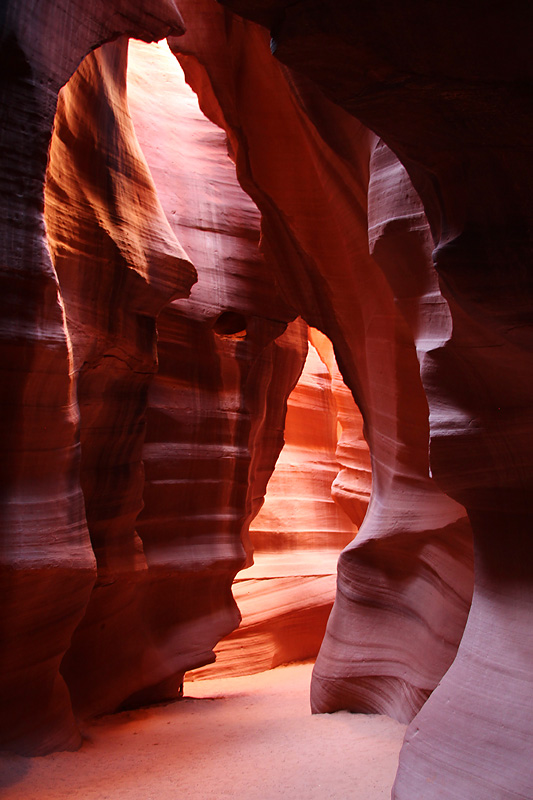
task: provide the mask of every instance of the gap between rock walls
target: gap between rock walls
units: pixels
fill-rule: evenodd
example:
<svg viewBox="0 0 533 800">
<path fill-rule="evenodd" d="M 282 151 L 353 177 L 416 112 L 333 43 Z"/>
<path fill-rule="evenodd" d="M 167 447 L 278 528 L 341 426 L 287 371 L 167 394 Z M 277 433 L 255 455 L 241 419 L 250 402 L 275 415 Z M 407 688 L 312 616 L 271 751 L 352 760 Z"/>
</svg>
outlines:
<svg viewBox="0 0 533 800">
<path fill-rule="evenodd" d="M 388 715 L 409 726 L 392 797 L 403 800 L 423 790 L 425 799 L 533 797 L 527 755 L 531 714 L 531 654 L 523 635 L 531 605 L 530 343 L 532 284 L 524 265 L 530 251 L 531 118 L 522 88 L 532 71 L 526 48 L 529 14 L 518 31 L 504 8 L 475 18 L 471 6 L 441 14 L 416 1 L 398 10 L 326 6 L 204 0 L 134 4 L 108 15 L 77 0 L 36 13 L 25 0 L 5 8 L 4 27 L 2 245 L 2 404 L 1 586 L 3 606 L 0 743 L 15 753 L 39 755 L 80 746 L 79 720 L 177 696 L 184 680 L 253 672 L 315 656 L 310 703 L 315 713 L 343 710 Z M 66 20 L 75 21 L 75 31 L 63 39 Z M 443 46 L 453 31 L 456 53 Z"/>
</svg>

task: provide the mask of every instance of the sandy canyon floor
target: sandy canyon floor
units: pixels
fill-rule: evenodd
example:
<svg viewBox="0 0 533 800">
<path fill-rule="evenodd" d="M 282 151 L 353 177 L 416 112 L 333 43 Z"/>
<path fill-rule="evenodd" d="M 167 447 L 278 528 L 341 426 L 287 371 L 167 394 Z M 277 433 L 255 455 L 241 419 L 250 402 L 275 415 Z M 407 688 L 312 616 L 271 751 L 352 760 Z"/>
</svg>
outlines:
<svg viewBox="0 0 533 800">
<path fill-rule="evenodd" d="M 309 800 L 382 800 L 389 799 L 405 727 L 387 717 L 358 715 L 345 712 L 313 716 L 309 710 L 309 687 L 312 664 L 299 664 L 245 677 L 212 679 L 185 683 L 185 698 L 180 702 L 104 717 L 84 727 L 85 743 L 78 753 L 60 753 L 37 759 L 0 755 L 0 797 L 4 800 L 171 800 L 202 800 L 228 798 L 235 800 L 276 800 L 280 798 L 305 798 Z"/>
</svg>

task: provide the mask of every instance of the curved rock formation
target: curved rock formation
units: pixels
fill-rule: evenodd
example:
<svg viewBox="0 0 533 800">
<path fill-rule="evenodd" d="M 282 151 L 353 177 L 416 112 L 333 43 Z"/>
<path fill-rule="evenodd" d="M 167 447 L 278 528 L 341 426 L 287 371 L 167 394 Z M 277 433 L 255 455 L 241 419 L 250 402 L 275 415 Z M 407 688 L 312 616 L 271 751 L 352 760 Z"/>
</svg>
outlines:
<svg viewBox="0 0 533 800">
<path fill-rule="evenodd" d="M 356 527 L 360 528 L 367 511 L 371 493 L 372 478 L 370 456 L 363 429 L 363 419 L 350 391 L 347 387 L 338 368 L 332 344 L 320 331 L 311 328 L 309 332 L 310 340 L 329 372 L 336 413 L 336 441 L 335 460 L 338 465 L 338 470 L 331 486 L 331 496 L 342 509 L 346 505 L 346 513 Z"/>
<path fill-rule="evenodd" d="M 240 618 L 230 588 L 234 576 L 244 563 L 243 543 L 250 553 L 247 528 L 262 502 L 266 484 L 282 446 L 286 399 L 298 378 L 305 358 L 306 328 L 299 320 L 284 328 L 294 313 L 283 303 L 257 249 L 259 233 L 259 212 L 236 182 L 234 166 L 227 154 L 226 135 L 204 117 L 175 59 L 163 45 L 156 49 L 132 43 L 129 76 L 129 100 L 138 133 L 168 217 L 198 268 L 198 281 L 189 299 L 171 304 L 159 317 L 159 370 L 149 395 L 144 456 L 146 479 L 145 506 L 138 523 L 150 571 L 146 611 L 165 646 L 160 659 L 164 680 L 143 695 L 144 700 L 167 696 L 186 670 L 213 660 L 212 648 L 221 637 L 237 627 Z M 164 76 L 165 93 L 151 118 L 145 114 L 156 82 Z"/>
<path fill-rule="evenodd" d="M 1 742 L 19 751 L 40 753 L 80 743 L 61 666 L 78 711 L 160 697 L 175 689 L 187 659 L 207 659 L 214 639 L 237 620 L 228 585 L 244 554 L 247 524 L 257 511 L 282 438 L 284 402 L 303 363 L 304 329 L 297 315 L 330 337 L 345 382 L 360 408 L 372 461 L 372 497 L 365 523 L 340 558 L 337 598 L 313 678 L 313 708 L 380 710 L 408 720 L 421 708 L 407 733 L 394 798 L 531 798 L 532 652 L 527 632 L 532 606 L 531 313 L 533 294 L 531 259 L 531 12 L 521 4 L 408 4 L 267 0 L 223 0 L 249 22 L 210 0 L 182 0 L 187 35 L 170 40 L 207 115 L 225 131 L 241 184 L 260 208 L 264 261 L 256 254 L 258 213 L 218 172 L 225 134 L 217 133 L 216 168 L 210 161 L 208 139 L 197 141 L 210 214 L 199 211 L 191 173 L 180 164 L 185 201 L 179 214 L 158 147 L 145 147 L 165 216 L 136 146 L 124 99 L 124 45 L 120 40 L 86 60 L 59 105 L 46 207 L 52 262 L 42 213 L 45 172 L 58 93 L 91 51 L 126 34 L 149 40 L 184 31 L 174 0 L 114 0 L 104 3 L 10 1 L 2 11 L 0 274 L 2 278 L 2 608 Z M 189 301 L 174 300 L 161 315 L 160 371 L 150 395 L 147 425 L 145 510 L 136 537 L 134 521 L 141 504 L 141 442 L 147 388 L 154 371 L 154 318 L 176 292 L 185 294 L 193 276 L 172 229 L 189 250 L 201 278 Z M 334 489 L 353 522 L 362 512 L 357 472 L 344 469 Z M 212 565 L 213 595 L 195 609 L 189 598 Z M 469 521 L 475 534 L 476 586 L 464 636 L 472 582 Z M 211 631 L 205 620 L 220 609 Z"/>
<path fill-rule="evenodd" d="M 380 262 L 368 252 L 368 211 L 369 161 L 377 142 L 373 134 L 347 113 L 328 101 L 311 84 L 297 78 L 271 59 L 267 35 L 259 27 L 229 14 L 209 0 L 181 5 L 188 33 L 170 41 L 207 115 L 225 127 L 234 153 L 239 178 L 262 212 L 262 246 L 277 271 L 279 284 L 303 318 L 331 338 L 342 374 L 363 415 L 372 461 L 373 484 L 371 505 L 358 536 L 340 557 L 337 598 L 314 674 L 311 705 L 318 711 L 341 709 L 385 711 L 403 721 L 410 721 L 453 661 L 469 607 L 472 586 L 470 533 L 463 509 L 440 491 L 429 476 L 427 405 L 420 378 L 415 342 L 415 321 L 395 295 L 393 282 Z M 430 275 L 427 229 L 417 206 L 415 217 L 416 265 Z M 352 487 L 345 472 L 342 507 L 355 520 L 360 513 L 356 482 Z M 405 190 L 392 172 L 391 194 Z M 414 291 L 434 291 L 429 276 Z M 411 306 L 420 302 L 420 294 L 414 294 Z M 387 631 L 385 651 L 380 630 Z"/>
<path fill-rule="evenodd" d="M 213 644 L 239 624 L 239 616 L 229 588 L 243 560 L 247 526 L 281 447 L 285 401 L 302 367 L 304 331 L 299 323 L 280 338 L 292 313 L 277 297 L 257 250 L 258 213 L 236 182 L 223 134 L 204 118 L 169 52 L 134 46 L 128 97 L 137 114 L 137 128 L 154 172 L 166 214 L 160 206 L 135 137 L 126 96 L 126 41 L 106 46 L 87 58 L 61 95 L 51 152 L 47 196 L 48 230 L 73 342 L 81 419 L 82 479 L 89 530 L 98 565 L 98 581 L 62 666 L 76 713 L 82 716 L 177 695 L 184 671 L 213 659 Z M 155 328 L 150 319 L 175 295 L 180 296 L 179 267 L 167 243 L 175 240 L 167 218 L 198 264 L 198 282 L 190 299 L 167 306 L 158 318 L 158 375 L 146 401 L 155 368 Z M 160 97 L 160 111 L 145 129 L 147 99 L 154 103 L 153 84 L 162 79 L 172 97 Z M 64 220 L 75 209 L 77 241 Z M 144 509 L 136 536 L 135 525 L 142 502 Z M 102 144 L 97 133 L 103 128 L 108 135 Z"/>
<path fill-rule="evenodd" d="M 531 268 L 531 191 L 533 163 L 530 154 L 532 116 L 527 96 L 533 76 L 530 42 L 532 14 L 520 4 L 488 9 L 475 3 L 443 8 L 417 2 L 396 6 L 382 1 L 374 4 L 255 2 L 251 0 L 225 0 L 233 9 L 266 25 L 273 31 L 273 49 L 284 62 L 315 80 L 332 99 L 377 132 L 402 159 L 424 204 L 436 246 L 433 256 L 446 306 L 429 319 L 432 345 L 422 360 L 422 376 L 430 408 L 431 471 L 441 487 L 466 507 L 474 532 L 476 559 L 476 587 L 468 623 L 456 661 L 409 731 L 393 796 L 398 798 L 526 797 L 533 796 L 527 742 L 531 737 L 532 699 L 531 649 L 522 634 L 531 610 L 531 488 L 533 473 L 530 442 L 532 390 L 530 362 L 533 288 Z M 502 508 L 510 512 L 504 524 Z"/>
<path fill-rule="evenodd" d="M 184 305 L 172 305 L 160 322 L 159 378 L 148 417 L 147 477 L 142 462 L 148 388 L 157 366 L 155 318 L 173 297 L 186 296 L 195 274 L 165 215 L 133 129 L 126 98 L 126 39 L 120 38 L 87 57 L 62 92 L 58 104 L 46 186 L 46 232 L 54 266 L 46 249 L 42 213 L 34 215 L 45 275 L 31 310 L 36 322 L 24 324 L 36 355 L 5 359 L 19 369 L 22 383 L 6 386 L 7 401 L 18 407 L 22 427 L 11 424 L 7 446 L 24 450 L 18 461 L 6 460 L 4 519 L 5 668 L 2 742 L 21 753 L 39 753 L 80 744 L 71 709 L 82 716 L 176 694 L 185 669 L 213 659 L 211 649 L 221 635 L 237 625 L 239 616 L 230 592 L 232 578 L 245 559 L 246 527 L 259 505 L 282 442 L 285 401 L 299 375 L 304 359 L 305 327 L 298 322 L 286 327 L 294 312 L 279 298 L 257 252 L 258 212 L 238 185 L 225 149 L 225 136 L 194 110 L 187 121 L 200 120 L 208 147 L 195 147 L 205 186 L 195 202 L 198 174 L 184 169 L 179 192 L 190 192 L 186 203 L 197 231 L 184 237 L 199 263 L 201 279 L 195 296 Z M 161 418 L 175 458 L 163 447 L 163 469 L 172 468 L 172 482 L 165 488 L 157 446 Z M 10 335 L 28 319 L 29 306 L 13 303 Z M 43 191 L 44 173 L 22 198 L 31 207 Z M 36 529 L 39 498 L 50 520 Z M 177 233 L 189 230 L 191 216 L 179 215 Z M 142 540 L 136 533 L 136 518 L 144 502 Z M 36 256 L 23 267 L 38 274 Z M 29 438 L 39 458 L 28 459 Z M 173 428 L 172 405 L 181 422 Z M 167 516 L 161 514 L 160 498 L 167 503 Z"/>
<path fill-rule="evenodd" d="M 2 322 L 1 331 L 2 365 L 2 463 L 1 560 L 2 588 L 2 679 L 0 683 L 0 743 L 33 753 L 78 746 L 81 741 L 72 716 L 69 696 L 59 672 L 60 662 L 84 610 L 95 576 L 95 564 L 86 525 L 83 497 L 79 481 L 79 415 L 72 375 L 72 350 L 56 276 L 47 247 L 43 213 L 43 191 L 48 150 L 59 89 L 66 83 L 82 59 L 92 48 L 127 31 L 149 39 L 182 30 L 181 19 L 173 3 L 132 3 L 129 8 L 120 0 L 98 9 L 78 2 L 50 3 L 11 2 L 3 5 L 0 49 L 3 75 L 0 88 L 2 126 L 0 244 Z"/>
<path fill-rule="evenodd" d="M 147 667 L 135 668 L 152 642 L 151 632 L 143 626 L 143 599 L 147 567 L 142 545 L 134 528 L 141 507 L 145 480 L 141 454 L 145 432 L 146 393 L 157 366 L 155 318 L 172 297 L 187 295 L 196 274 L 167 222 L 131 123 L 126 95 L 127 38 L 123 38 L 88 56 L 59 95 L 47 177 L 45 215 L 52 258 L 58 277 L 72 353 L 72 368 L 80 417 L 81 468 L 80 480 L 85 502 L 85 514 L 99 573 L 82 623 L 78 626 L 62 666 L 76 713 L 100 712 L 114 708 L 146 682 Z"/>
<path fill-rule="evenodd" d="M 316 330 L 309 331 L 309 348 L 306 362 L 298 383 L 288 399 L 284 436 L 285 444 L 268 485 L 264 504 L 252 523 L 251 532 L 256 563 L 259 554 L 268 555 L 288 565 L 297 557 L 314 558 L 318 565 L 331 551 L 334 557 L 353 539 L 366 511 L 370 494 L 371 477 L 368 450 L 361 434 L 362 420 L 351 395 L 340 377 L 330 342 Z M 361 477 L 361 517 L 353 522 L 332 499 L 332 485 L 339 472 L 337 452 L 339 438 L 345 451 L 352 451 L 352 464 L 356 461 L 355 449 L 360 453 L 359 473 Z M 350 436 L 358 427 L 360 435 L 356 440 Z"/>
<path fill-rule="evenodd" d="M 263 671 L 285 663 L 316 658 L 335 596 L 336 563 L 341 549 L 352 540 L 357 528 L 334 500 L 340 465 L 338 459 L 342 459 L 343 470 L 357 476 L 360 493 L 361 523 L 368 505 L 371 481 L 369 452 L 362 435 L 362 419 L 336 365 L 331 343 L 318 331 L 310 328 L 308 354 L 300 379 L 288 399 L 284 433 L 285 442 L 268 485 L 264 504 L 249 528 L 254 552 L 254 564 L 236 575 L 233 592 L 242 616 L 240 627 L 220 642 L 216 649 L 217 663 L 187 675 L 187 680 L 225 675 L 240 675 Z"/>
</svg>

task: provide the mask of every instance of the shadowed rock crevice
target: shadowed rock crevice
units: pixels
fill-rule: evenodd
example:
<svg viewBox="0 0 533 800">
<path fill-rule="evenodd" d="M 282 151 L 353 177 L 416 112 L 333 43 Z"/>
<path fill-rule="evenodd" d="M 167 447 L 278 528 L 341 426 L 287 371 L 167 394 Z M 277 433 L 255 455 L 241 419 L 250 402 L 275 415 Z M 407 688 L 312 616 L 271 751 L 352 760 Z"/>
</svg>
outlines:
<svg viewBox="0 0 533 800">
<path fill-rule="evenodd" d="M 330 337 L 344 381 L 350 387 L 360 409 L 372 461 L 373 486 L 370 507 L 358 535 L 341 559 L 337 586 L 351 597 L 339 613 L 335 605 L 315 669 L 312 698 L 315 711 L 371 709 L 411 718 L 440 679 L 452 661 L 466 621 L 472 590 L 471 534 L 464 510 L 444 495 L 430 477 L 428 459 L 429 432 L 428 408 L 420 377 L 420 363 L 434 335 L 426 309 L 439 313 L 445 325 L 448 316 L 431 263 L 431 239 L 425 213 L 404 169 L 386 146 L 358 121 L 325 98 L 313 85 L 276 63 L 271 57 L 266 33 L 253 24 L 233 17 L 207 0 L 199 6 L 181 5 L 188 33 L 170 42 L 207 116 L 225 127 L 235 157 L 239 179 L 262 211 L 262 247 L 274 266 L 277 282 L 303 318 Z M 368 654 L 383 647 L 371 631 L 366 596 L 372 596 L 374 582 L 388 582 L 389 601 L 382 603 L 383 626 L 390 626 L 387 657 L 374 663 Z M 352 476 L 338 493 L 345 511 L 358 525 L 361 520 L 356 479 Z M 370 575 L 366 562 L 366 551 L 382 539 L 384 552 Z M 387 550 L 403 559 L 401 572 L 388 574 Z M 411 641 L 412 662 L 406 674 L 404 640 Z M 433 579 L 425 581 L 416 579 L 427 565 Z M 201 28 L 192 24 L 198 13 L 203 22 Z M 374 700 L 369 700 L 369 686 L 373 686 Z M 427 549 L 418 545 L 425 537 Z"/>
<path fill-rule="evenodd" d="M 371 461 L 372 494 L 362 523 L 368 487 L 348 447 L 338 446 L 333 495 L 358 533 L 340 555 L 336 599 L 311 682 L 313 709 L 378 711 L 411 720 L 393 793 L 396 800 L 531 797 L 532 648 L 527 633 L 532 603 L 531 313 L 533 294 L 531 259 L 532 116 L 530 103 L 532 14 L 522 3 L 446 5 L 263 0 L 181 0 L 110 0 L 109 4 L 19 0 L 2 10 L 4 73 L 1 82 L 0 220 L 2 464 L 0 566 L 3 613 L 0 686 L 0 742 L 17 752 L 39 754 L 80 745 L 75 717 L 167 697 L 178 690 L 184 671 L 212 660 L 215 643 L 239 623 L 230 582 L 253 559 L 249 533 L 283 442 L 287 400 L 304 366 L 310 325 L 333 344 L 320 356 L 331 377 L 333 357 L 358 406 Z M 127 72 L 127 35 L 150 42 L 170 34 L 169 47 L 132 44 Z M 274 538 L 266 523 L 258 531 L 267 550 Z M 183 79 L 175 54 L 204 114 Z"/>
<path fill-rule="evenodd" d="M 247 322 L 244 316 L 235 312 L 226 311 L 222 313 L 215 321 L 213 325 L 213 329 L 216 334 L 220 336 L 229 336 L 239 338 L 244 338 L 246 335 Z"/>
<path fill-rule="evenodd" d="M 354 537 L 367 509 L 371 488 L 370 456 L 362 432 L 362 419 L 336 365 L 331 342 L 316 329 L 309 329 L 307 358 L 298 382 L 289 396 L 284 431 L 284 445 L 268 484 L 264 502 L 250 526 L 250 537 L 253 548 L 253 564 L 237 574 L 232 590 L 242 616 L 240 627 L 216 646 L 217 662 L 186 675 L 186 681 L 224 676 L 241 676 L 274 668 L 282 664 L 316 658 L 335 596 L 336 568 L 339 553 Z M 342 500 L 349 495 L 351 517 L 342 510 Z"/>
</svg>

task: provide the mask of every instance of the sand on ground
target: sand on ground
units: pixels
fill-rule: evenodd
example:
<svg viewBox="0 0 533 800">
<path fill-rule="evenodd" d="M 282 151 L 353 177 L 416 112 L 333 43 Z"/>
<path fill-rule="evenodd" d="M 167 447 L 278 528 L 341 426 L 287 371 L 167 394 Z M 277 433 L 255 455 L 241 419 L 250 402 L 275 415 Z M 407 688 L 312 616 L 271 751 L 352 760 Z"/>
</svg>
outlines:
<svg viewBox="0 0 533 800">
<path fill-rule="evenodd" d="M 190 800 L 274 800 L 290 798 L 313 800 L 388 800 L 406 727 L 385 716 L 342 713 L 311 716 L 309 705 L 309 687 L 312 663 L 287 666 L 245 677 L 220 678 L 185 683 L 185 698 L 181 701 L 103 717 L 83 726 L 84 744 L 77 753 L 65 752 L 32 759 L 16 756 L 0 755 L 0 797 L 4 800 L 174 800 Z"/>
</svg>

